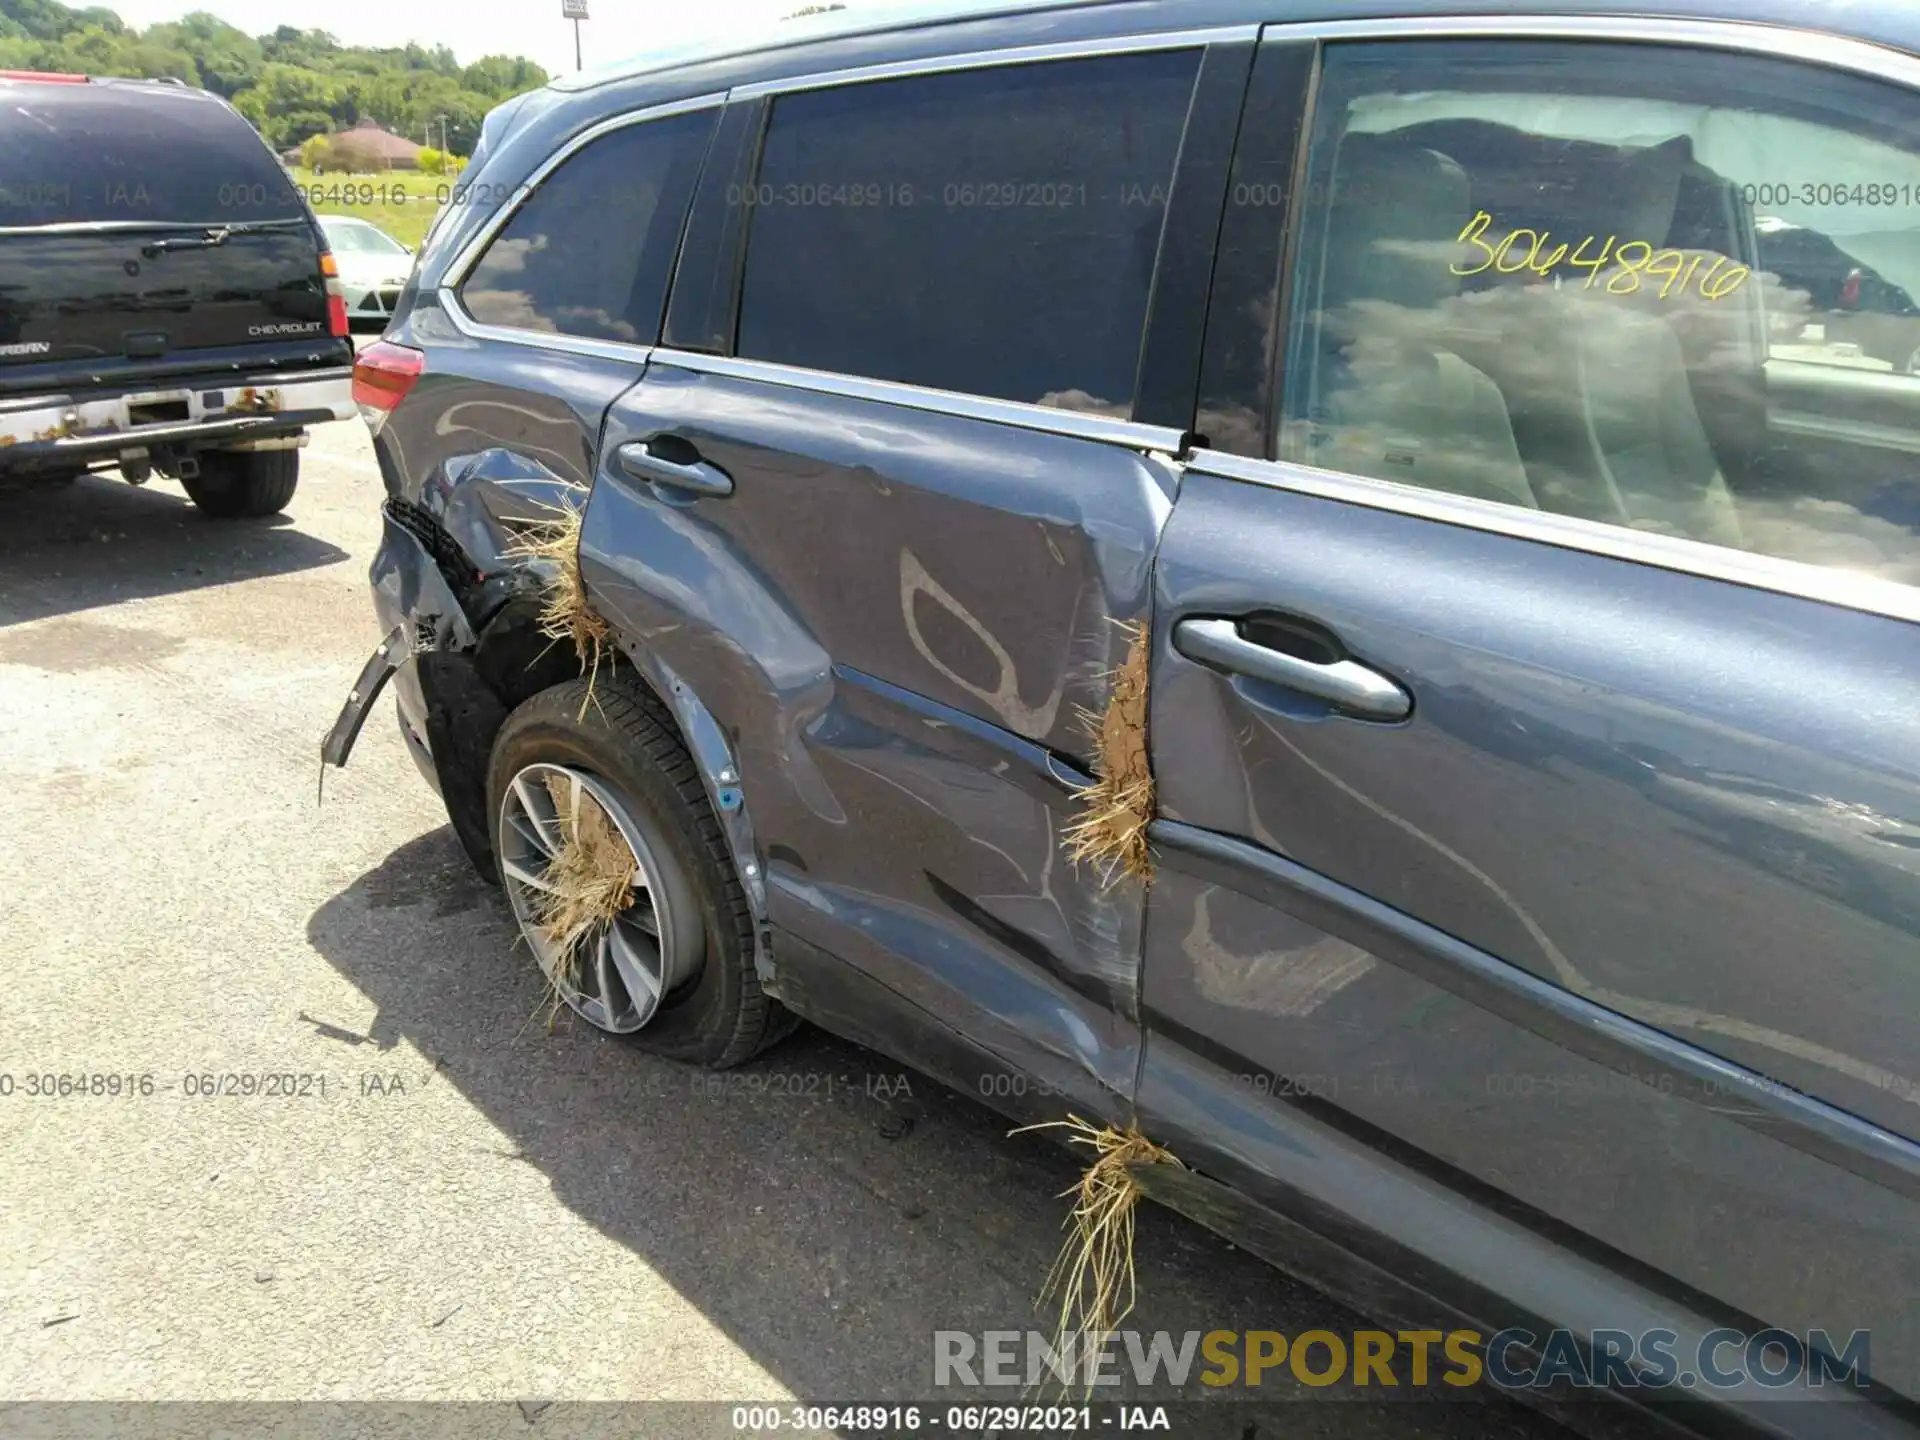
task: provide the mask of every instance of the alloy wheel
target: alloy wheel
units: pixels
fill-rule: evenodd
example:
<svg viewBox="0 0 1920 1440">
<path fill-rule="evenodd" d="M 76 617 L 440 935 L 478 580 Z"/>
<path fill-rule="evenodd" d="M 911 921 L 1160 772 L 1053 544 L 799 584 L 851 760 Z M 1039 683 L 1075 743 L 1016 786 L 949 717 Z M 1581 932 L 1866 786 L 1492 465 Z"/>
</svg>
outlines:
<svg viewBox="0 0 1920 1440">
<path fill-rule="evenodd" d="M 560 999 L 590 1024 L 612 1034 L 629 1034 L 647 1025 L 664 999 L 695 967 L 679 954 L 669 898 L 654 851 L 633 809 L 604 779 L 581 769 L 543 762 L 528 765 L 515 774 L 502 798 L 499 830 L 500 872 L 521 932 Z M 573 947 L 562 949 L 543 920 L 558 889 L 552 873 L 555 861 L 594 805 L 603 813 L 633 866 L 629 903 L 617 913 L 592 925 Z"/>
</svg>

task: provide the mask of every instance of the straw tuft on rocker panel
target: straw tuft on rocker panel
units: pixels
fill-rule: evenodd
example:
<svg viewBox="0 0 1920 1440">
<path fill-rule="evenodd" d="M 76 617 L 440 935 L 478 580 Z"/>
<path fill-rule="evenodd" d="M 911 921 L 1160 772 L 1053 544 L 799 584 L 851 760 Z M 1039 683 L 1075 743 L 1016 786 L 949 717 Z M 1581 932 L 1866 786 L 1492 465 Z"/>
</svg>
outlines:
<svg viewBox="0 0 1920 1440">
<path fill-rule="evenodd" d="M 1038 1303 L 1058 1303 L 1054 1351 L 1082 1357 L 1097 1352 L 1136 1305 L 1134 1257 L 1134 1211 L 1143 1192 L 1130 1167 L 1142 1164 L 1182 1164 L 1172 1153 L 1132 1128 L 1096 1125 L 1075 1114 L 1066 1119 L 1024 1127 L 1011 1133 L 1056 1129 L 1068 1131 L 1067 1143 L 1094 1152 L 1077 1185 L 1063 1193 L 1075 1202 L 1065 1223 L 1070 1232 L 1041 1291 Z"/>
</svg>

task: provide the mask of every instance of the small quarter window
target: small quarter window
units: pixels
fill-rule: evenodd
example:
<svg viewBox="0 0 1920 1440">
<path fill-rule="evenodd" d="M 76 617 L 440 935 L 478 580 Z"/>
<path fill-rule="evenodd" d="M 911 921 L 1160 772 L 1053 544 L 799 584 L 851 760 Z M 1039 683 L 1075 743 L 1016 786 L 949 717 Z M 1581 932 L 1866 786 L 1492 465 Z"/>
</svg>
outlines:
<svg viewBox="0 0 1920 1440">
<path fill-rule="evenodd" d="M 527 196 L 486 249 L 460 287 L 461 302 L 475 321 L 495 326 L 642 345 L 656 343 L 681 229 L 717 111 L 705 110 L 638 123 L 607 133 L 568 158 Z"/>
<path fill-rule="evenodd" d="M 989 68 L 858 84 L 780 97 L 773 105 L 757 182 L 734 199 L 752 207 L 737 349 L 748 358 L 1126 418 L 1131 412 L 1147 302 L 1179 146 L 1198 68 L 1199 51 L 1192 49 Z"/>
<path fill-rule="evenodd" d="M 1328 49 L 1311 150 L 1279 435 L 1279 458 L 1920 584 L 1920 97 L 1895 86 L 1786 61 L 1654 47 L 1494 41 L 1335 45 Z"/>
</svg>

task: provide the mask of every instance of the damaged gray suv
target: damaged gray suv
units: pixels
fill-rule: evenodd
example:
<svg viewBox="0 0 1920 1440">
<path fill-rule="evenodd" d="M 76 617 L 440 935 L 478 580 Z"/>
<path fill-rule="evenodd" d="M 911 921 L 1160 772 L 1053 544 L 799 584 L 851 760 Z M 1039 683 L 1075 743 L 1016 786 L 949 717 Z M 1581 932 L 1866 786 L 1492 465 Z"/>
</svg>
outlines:
<svg viewBox="0 0 1920 1440">
<path fill-rule="evenodd" d="M 1545 0 L 1525 14 L 1462 19 L 1440 4 L 1148 0 L 786 28 L 775 43 L 564 79 L 497 111 L 386 332 L 355 369 L 387 494 L 374 600 L 386 634 L 325 745 L 339 765 L 390 680 L 405 741 L 481 873 L 499 881 L 551 985 L 588 1023 L 699 1066 L 741 1063 L 804 1016 L 1028 1121 L 1075 1115 L 1148 1138 L 1184 1162 L 1135 1167 L 1144 1191 L 1393 1325 L 1474 1332 L 1486 1381 L 1539 1402 L 1614 1396 L 1678 1431 L 1913 1435 L 1920 1390 L 1920 402 L 1920 314 L 1869 351 L 1852 338 L 1849 294 L 1767 268 L 1770 236 L 1809 231 L 1853 270 L 1920 295 L 1920 14 L 1901 0 L 1656 0 L 1615 16 Z"/>
</svg>

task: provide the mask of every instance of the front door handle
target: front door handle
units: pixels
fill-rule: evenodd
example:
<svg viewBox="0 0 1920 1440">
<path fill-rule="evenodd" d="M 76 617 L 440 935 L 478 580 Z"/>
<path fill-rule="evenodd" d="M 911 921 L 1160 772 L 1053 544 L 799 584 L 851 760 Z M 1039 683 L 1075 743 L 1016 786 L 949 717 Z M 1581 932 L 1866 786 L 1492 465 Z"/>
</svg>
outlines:
<svg viewBox="0 0 1920 1440">
<path fill-rule="evenodd" d="M 702 496 L 724 497 L 733 494 L 734 482 L 724 470 L 699 458 L 685 461 L 670 459 L 653 451 L 650 440 L 623 443 L 615 452 L 615 458 L 623 470 L 634 478 Z"/>
<path fill-rule="evenodd" d="M 1389 721 L 1404 719 L 1412 712 L 1412 698 L 1397 682 L 1351 659 L 1325 663 L 1307 660 L 1244 638 L 1233 620 L 1220 618 L 1192 618 L 1179 621 L 1173 629 L 1174 648 L 1191 659 L 1313 696 L 1366 719 Z"/>
</svg>

